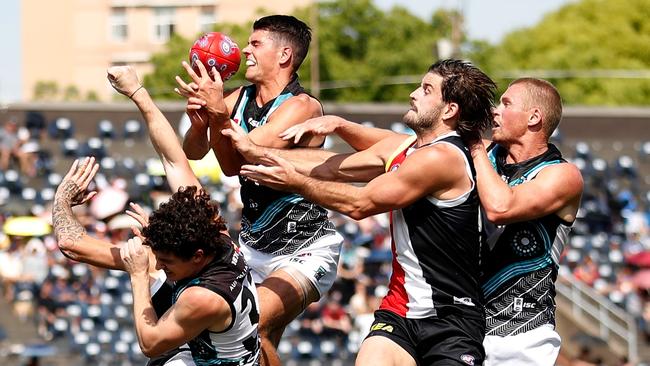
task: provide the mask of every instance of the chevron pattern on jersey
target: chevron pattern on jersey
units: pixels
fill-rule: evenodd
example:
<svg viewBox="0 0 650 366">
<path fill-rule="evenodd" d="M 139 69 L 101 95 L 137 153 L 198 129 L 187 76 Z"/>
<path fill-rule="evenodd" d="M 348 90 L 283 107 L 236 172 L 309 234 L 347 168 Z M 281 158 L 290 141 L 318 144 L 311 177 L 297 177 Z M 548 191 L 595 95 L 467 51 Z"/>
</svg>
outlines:
<svg viewBox="0 0 650 366">
<path fill-rule="evenodd" d="M 549 266 L 540 270 L 523 275 L 506 283 L 493 293 L 491 297 L 486 299 L 485 309 L 486 319 L 486 335 L 505 336 L 514 335 L 528 331 L 545 324 L 555 324 L 554 314 L 555 306 L 554 297 L 555 293 L 554 282 L 557 275 L 553 267 Z"/>
<path fill-rule="evenodd" d="M 245 245 L 260 252 L 275 255 L 287 255 L 310 245 L 325 235 L 331 235 L 335 233 L 334 227 L 328 219 L 326 210 L 319 206 L 304 200 L 293 205 L 287 206 L 275 213 L 272 219 L 266 221 L 269 223 L 259 230 L 251 230 L 253 225 L 246 217 L 242 217 L 242 228 L 240 236 Z"/>
</svg>

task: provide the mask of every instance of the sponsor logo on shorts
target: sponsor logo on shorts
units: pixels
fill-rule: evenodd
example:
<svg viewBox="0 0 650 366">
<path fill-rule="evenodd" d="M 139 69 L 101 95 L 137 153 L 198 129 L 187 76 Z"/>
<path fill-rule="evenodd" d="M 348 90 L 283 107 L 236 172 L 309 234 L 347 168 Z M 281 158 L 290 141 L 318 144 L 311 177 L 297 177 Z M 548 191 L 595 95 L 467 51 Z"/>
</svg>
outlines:
<svg viewBox="0 0 650 366">
<path fill-rule="evenodd" d="M 290 262 L 295 262 L 300 264 L 304 264 L 305 261 L 302 259 L 294 257 L 293 256 L 290 260 Z"/>
<path fill-rule="evenodd" d="M 468 365 L 472 366 L 475 365 L 475 357 L 471 355 L 467 354 L 464 354 L 460 356 L 460 360 Z"/>
<path fill-rule="evenodd" d="M 314 276 L 317 281 L 320 281 L 321 278 L 324 277 L 327 272 L 324 267 L 320 266 L 319 267 L 316 271 Z"/>
<path fill-rule="evenodd" d="M 459 304 L 469 306 L 475 306 L 471 298 L 467 297 L 459 298 L 455 296 L 453 297 L 454 303 L 455 304 Z"/>
<path fill-rule="evenodd" d="M 370 331 L 384 331 L 390 333 L 392 333 L 394 328 L 393 327 L 393 326 L 382 322 L 378 322 L 378 323 L 372 325 L 370 329 Z"/>
</svg>

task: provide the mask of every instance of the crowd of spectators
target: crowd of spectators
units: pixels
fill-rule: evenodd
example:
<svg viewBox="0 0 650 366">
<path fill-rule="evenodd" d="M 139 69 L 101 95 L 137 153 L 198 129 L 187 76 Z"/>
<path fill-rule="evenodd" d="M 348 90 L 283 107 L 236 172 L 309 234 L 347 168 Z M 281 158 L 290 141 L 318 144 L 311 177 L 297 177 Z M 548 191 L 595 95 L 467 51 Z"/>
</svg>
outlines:
<svg viewBox="0 0 650 366">
<path fill-rule="evenodd" d="M 90 364 L 105 357 L 104 364 L 128 364 L 142 359 L 132 327 L 130 285 L 126 274 L 72 262 L 60 253 L 52 234 L 31 237 L 0 232 L 0 284 L 5 301 L 12 304 L 12 310 L 20 322 L 35 322 L 40 338 L 63 340 L 67 347 L 58 351 L 81 354 Z M 562 260 L 561 276 L 584 282 L 637 318 L 641 331 L 650 341 L 650 268 L 650 254 L 644 262 L 644 253 L 650 253 L 650 227 L 649 196 L 640 166 L 650 161 L 650 153 L 640 148 L 638 157 L 622 156 L 612 163 L 599 158 L 586 143 L 564 144 L 555 136 L 566 157 L 580 167 L 585 178 L 585 192 L 579 215 Z M 69 145 L 75 134 L 69 120 L 59 119 L 51 124 L 19 127 L 12 121 L 5 122 L 4 131 L 25 130 L 28 134 L 14 140 L 35 144 L 31 148 L 36 156 L 24 161 L 12 154 L 0 174 L 0 226 L 14 215 L 29 215 L 49 220 L 52 195 L 64 171 L 56 171 L 53 166 L 68 167 L 75 157 L 90 153 L 98 157 L 102 166 L 93 187 L 100 192 L 90 205 L 77 209 L 88 232 L 116 243 L 125 241 L 131 234 L 129 228 L 134 222 L 121 213 L 129 201 L 138 203 L 150 210 L 167 197 L 168 189 L 153 158 L 155 154 L 116 161 L 104 142 L 119 135 L 103 121 L 98 125 L 97 136 L 89 136 L 86 144 Z M 329 293 L 320 302 L 312 304 L 290 326 L 278 348 L 284 360 L 352 360 L 373 319 L 373 312 L 386 292 L 391 269 L 390 236 L 388 228 L 388 215 L 383 214 L 357 221 L 332 212 L 331 219 L 345 238 L 338 270 L 338 278 Z M 222 213 L 230 225 L 232 236 L 237 235 L 241 209 L 237 178 L 221 178 L 206 174 L 201 180 L 214 199 L 222 203 Z M 132 124 L 122 137 L 140 139 L 140 143 L 147 143 L 138 124 Z M 43 133 L 60 142 L 56 151 L 41 150 Z M 36 184 L 40 185 L 38 195 L 24 193 Z M 13 139 L 4 132 L 1 136 L 3 147 Z"/>
</svg>

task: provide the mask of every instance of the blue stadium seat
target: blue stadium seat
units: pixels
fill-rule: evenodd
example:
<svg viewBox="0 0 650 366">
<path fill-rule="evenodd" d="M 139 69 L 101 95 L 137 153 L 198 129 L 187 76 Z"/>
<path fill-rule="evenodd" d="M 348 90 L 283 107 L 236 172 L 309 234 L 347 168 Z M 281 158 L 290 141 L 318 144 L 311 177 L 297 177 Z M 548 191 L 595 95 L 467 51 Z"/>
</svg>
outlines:
<svg viewBox="0 0 650 366">
<path fill-rule="evenodd" d="M 98 122 L 97 131 L 98 137 L 102 139 L 114 139 L 116 134 L 115 129 L 113 123 L 109 120 L 104 119 Z"/>
<path fill-rule="evenodd" d="M 61 153 L 62 153 L 64 157 L 72 158 L 76 158 L 80 156 L 80 145 L 77 139 L 71 138 L 67 138 L 62 142 L 61 147 Z"/>
<path fill-rule="evenodd" d="M 125 122 L 123 133 L 123 138 L 126 140 L 137 140 L 142 138 L 144 134 L 144 130 L 143 126 L 141 122 L 137 120 L 129 120 Z"/>
<path fill-rule="evenodd" d="M 64 117 L 60 117 L 50 123 L 48 127 L 48 131 L 51 138 L 58 139 L 68 139 L 74 137 L 75 128 L 73 122 L 69 119 Z"/>
<path fill-rule="evenodd" d="M 103 142 L 100 138 L 95 137 L 91 137 L 81 148 L 80 156 L 91 156 L 95 157 L 99 161 L 106 157 L 108 153 L 105 146 Z"/>
</svg>

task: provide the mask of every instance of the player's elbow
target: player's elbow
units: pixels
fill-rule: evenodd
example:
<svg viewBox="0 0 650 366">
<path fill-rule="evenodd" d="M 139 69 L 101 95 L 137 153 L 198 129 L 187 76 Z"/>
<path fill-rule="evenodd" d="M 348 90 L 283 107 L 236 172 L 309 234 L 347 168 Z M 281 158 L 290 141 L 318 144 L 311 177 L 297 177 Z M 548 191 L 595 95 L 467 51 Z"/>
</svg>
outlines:
<svg viewBox="0 0 650 366">
<path fill-rule="evenodd" d="M 57 241 L 57 245 L 61 253 L 67 258 L 75 261 L 79 261 L 78 258 L 78 254 L 75 250 L 75 244 L 72 240 L 68 239 L 61 239 Z"/>
<path fill-rule="evenodd" d="M 139 342 L 142 353 L 149 358 L 156 357 L 161 355 L 167 351 L 172 349 L 166 349 L 159 344 L 155 342 L 142 339 Z"/>
<path fill-rule="evenodd" d="M 507 211 L 495 210 L 488 210 L 486 209 L 485 211 L 487 219 L 491 222 L 495 224 L 500 225 L 507 223 L 508 219 Z"/>
<path fill-rule="evenodd" d="M 355 220 L 361 220 L 371 215 L 374 214 L 367 209 L 367 205 L 357 205 L 351 204 L 347 209 L 346 215 Z"/>
</svg>

